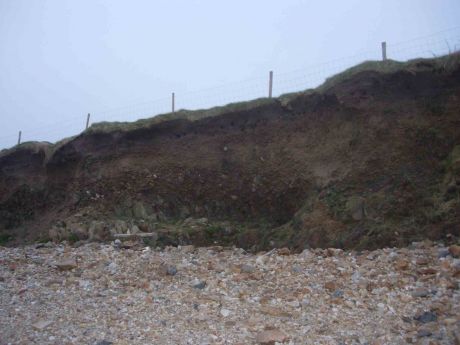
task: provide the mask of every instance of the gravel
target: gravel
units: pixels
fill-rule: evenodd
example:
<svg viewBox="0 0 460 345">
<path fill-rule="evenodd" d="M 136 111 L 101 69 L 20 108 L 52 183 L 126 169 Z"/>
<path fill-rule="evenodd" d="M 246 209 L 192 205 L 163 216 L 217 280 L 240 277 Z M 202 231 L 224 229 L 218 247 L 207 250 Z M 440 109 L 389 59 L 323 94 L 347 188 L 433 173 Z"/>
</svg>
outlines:
<svg viewBox="0 0 460 345">
<path fill-rule="evenodd" d="M 147 249 L 133 245 L 128 249 L 117 249 L 113 245 L 90 243 L 77 248 L 64 245 L 30 246 L 0 249 L 0 344 L 249 344 L 281 342 L 285 344 L 403 344 L 408 343 L 433 344 L 455 344 L 459 342 L 460 316 L 459 261 L 451 255 L 439 255 L 441 244 L 421 242 L 408 248 L 390 248 L 360 253 L 330 249 L 307 250 L 299 254 L 292 254 L 285 250 L 274 250 L 267 253 L 250 254 L 240 249 L 223 247 Z"/>
</svg>

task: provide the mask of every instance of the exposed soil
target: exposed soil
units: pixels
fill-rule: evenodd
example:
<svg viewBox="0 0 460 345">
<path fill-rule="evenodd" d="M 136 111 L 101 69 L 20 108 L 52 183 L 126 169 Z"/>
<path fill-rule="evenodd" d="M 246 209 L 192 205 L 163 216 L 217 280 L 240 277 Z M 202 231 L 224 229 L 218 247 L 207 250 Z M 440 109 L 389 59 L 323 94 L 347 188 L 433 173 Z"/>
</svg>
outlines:
<svg viewBox="0 0 460 345">
<path fill-rule="evenodd" d="M 131 130 L 88 131 L 55 148 L 45 144 L 20 146 L 0 155 L 0 230 L 17 241 L 44 239 L 58 235 L 81 239 L 90 236 L 91 221 L 103 221 L 112 229 L 118 219 L 132 226 L 145 227 L 144 231 L 162 231 L 176 225 L 188 235 L 179 240 L 176 233 L 168 237 L 168 241 L 208 244 L 221 241 L 234 242 L 245 248 L 257 247 L 286 246 L 299 250 L 310 247 L 374 248 L 385 246 L 400 246 L 422 238 L 440 239 L 448 234 L 460 235 L 460 154 L 456 154 L 460 139 L 460 63 L 451 68 L 441 68 L 434 60 L 426 60 L 392 73 L 365 71 L 344 79 L 321 91 L 311 91 L 265 102 L 259 105 L 196 120 L 174 119 Z M 194 232 L 183 220 L 207 217 L 207 225 Z M 217 237 L 215 229 L 233 228 Z"/>
</svg>

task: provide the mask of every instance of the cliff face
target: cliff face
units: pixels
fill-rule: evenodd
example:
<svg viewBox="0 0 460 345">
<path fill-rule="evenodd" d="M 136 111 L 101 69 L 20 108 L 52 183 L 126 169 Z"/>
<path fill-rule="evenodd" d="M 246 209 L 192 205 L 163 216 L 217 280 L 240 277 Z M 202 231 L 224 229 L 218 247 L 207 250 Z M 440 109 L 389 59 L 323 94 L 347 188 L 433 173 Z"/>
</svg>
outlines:
<svg viewBox="0 0 460 345">
<path fill-rule="evenodd" d="M 206 217 L 211 221 L 229 220 L 234 223 L 249 224 L 257 236 L 249 236 L 239 245 L 270 244 L 297 247 L 320 246 L 371 247 L 402 244 L 419 237 L 439 237 L 449 233 L 458 234 L 460 228 L 459 165 L 455 147 L 460 144 L 460 66 L 458 57 L 452 57 L 448 64 L 437 60 L 416 61 L 390 72 L 364 70 L 342 78 L 318 91 L 312 91 L 220 110 L 221 115 L 191 119 L 181 116 L 127 129 L 120 126 L 94 128 L 59 146 L 40 144 L 21 145 L 0 155 L 0 228 L 18 238 L 32 239 L 45 236 L 50 228 L 70 218 L 84 228 L 89 226 L 91 220 L 138 222 L 149 224 L 176 221 L 180 219 Z M 188 239 L 193 242 L 195 236 L 190 232 Z"/>
</svg>

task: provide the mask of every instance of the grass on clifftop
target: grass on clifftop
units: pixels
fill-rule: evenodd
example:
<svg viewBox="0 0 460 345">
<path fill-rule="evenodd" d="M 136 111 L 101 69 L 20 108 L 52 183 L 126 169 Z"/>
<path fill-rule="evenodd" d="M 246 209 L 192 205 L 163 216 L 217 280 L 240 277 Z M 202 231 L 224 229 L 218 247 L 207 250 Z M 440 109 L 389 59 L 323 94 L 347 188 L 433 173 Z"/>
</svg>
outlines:
<svg viewBox="0 0 460 345">
<path fill-rule="evenodd" d="M 383 74 L 389 74 L 401 71 L 406 71 L 414 73 L 428 70 L 449 72 L 460 64 L 460 53 L 458 52 L 435 58 L 429 59 L 421 58 L 415 59 L 404 62 L 394 61 L 396 60 L 376 61 L 366 61 L 360 64 L 350 68 L 336 75 L 327 78 L 324 83 L 316 88 L 315 91 L 319 92 L 323 92 L 340 83 L 364 71 L 374 71 Z"/>
<path fill-rule="evenodd" d="M 190 121 L 194 121 L 209 117 L 218 116 L 228 113 L 244 111 L 256 108 L 260 106 L 266 105 L 278 102 L 286 103 L 300 95 L 307 93 L 324 92 L 343 82 L 365 71 L 373 71 L 384 74 L 388 74 L 403 71 L 408 71 L 412 73 L 424 71 L 431 71 L 448 72 L 456 68 L 460 63 L 460 53 L 456 52 L 441 57 L 426 59 L 422 58 L 401 62 L 392 60 L 382 61 L 366 61 L 348 69 L 343 72 L 326 79 L 324 83 L 316 88 L 301 91 L 283 95 L 273 99 L 265 98 L 261 98 L 245 102 L 233 103 L 204 110 L 180 110 L 174 113 L 161 114 L 150 118 L 142 119 L 132 122 L 104 122 L 94 123 L 80 135 L 96 133 L 107 133 L 117 131 L 130 131 L 143 128 L 147 128 L 162 122 L 181 119 L 185 119 Z M 0 157 L 8 154 L 20 148 L 24 148 L 37 149 L 46 145 L 54 151 L 77 136 L 68 138 L 64 139 L 54 144 L 43 142 L 29 142 L 14 146 L 13 148 L 0 151 Z"/>
<path fill-rule="evenodd" d="M 52 143 L 44 141 L 43 142 L 31 141 L 23 142 L 8 149 L 4 149 L 0 151 L 0 157 L 2 157 L 17 151 L 21 150 L 25 150 L 39 152 L 37 151 L 43 150 L 47 158 L 51 157 L 54 152 L 61 147 L 75 138 L 76 136 L 65 138 L 55 143 Z"/>
<path fill-rule="evenodd" d="M 158 115 L 151 118 L 143 119 L 132 122 L 100 122 L 94 124 L 83 133 L 90 133 L 120 131 L 128 131 L 151 126 L 161 122 L 179 119 L 185 119 L 193 121 L 208 117 L 218 116 L 223 114 L 248 110 L 279 101 L 287 102 L 297 96 L 305 93 L 324 92 L 346 80 L 352 78 L 358 74 L 367 71 L 373 71 L 384 74 L 389 74 L 405 70 L 413 73 L 428 70 L 436 70 L 448 72 L 460 64 L 460 53 L 453 53 L 439 58 L 425 59 L 421 58 L 402 62 L 392 60 L 380 61 L 366 61 L 342 72 L 326 79 L 324 83 L 314 89 L 310 89 L 283 95 L 273 99 L 265 98 L 261 98 L 245 102 L 233 103 L 204 110 L 181 110 L 177 112 Z"/>
<path fill-rule="evenodd" d="M 148 127 L 162 122 L 181 119 L 185 119 L 191 121 L 195 121 L 204 118 L 222 115 L 228 113 L 245 111 L 265 105 L 276 103 L 276 99 L 262 98 L 254 100 L 229 104 L 208 109 L 192 110 L 180 110 L 174 113 L 168 113 L 162 114 L 146 119 L 142 119 L 132 122 L 101 122 L 92 124 L 84 133 L 92 133 L 116 131 L 129 131 Z"/>
</svg>

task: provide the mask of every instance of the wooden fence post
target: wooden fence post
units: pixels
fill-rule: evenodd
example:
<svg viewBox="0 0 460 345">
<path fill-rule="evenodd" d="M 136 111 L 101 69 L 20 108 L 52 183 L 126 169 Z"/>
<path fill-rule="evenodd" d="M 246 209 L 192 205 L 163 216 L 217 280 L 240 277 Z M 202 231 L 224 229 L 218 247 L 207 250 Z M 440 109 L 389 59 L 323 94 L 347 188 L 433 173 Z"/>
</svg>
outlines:
<svg viewBox="0 0 460 345">
<path fill-rule="evenodd" d="M 382 60 L 385 61 L 387 60 L 386 42 L 385 41 L 381 43 L 382 51 Z"/>
<path fill-rule="evenodd" d="M 269 74 L 269 98 L 272 98 L 273 80 L 273 71 L 270 71 Z"/>
<path fill-rule="evenodd" d="M 88 113 L 87 118 L 86 124 L 86 128 L 84 129 L 88 129 L 90 118 L 90 113 Z"/>
<path fill-rule="evenodd" d="M 172 113 L 176 112 L 175 111 L 175 94 L 173 91 L 172 96 Z"/>
<path fill-rule="evenodd" d="M 21 139 L 22 131 L 19 131 L 18 140 L 18 145 L 20 145 L 21 141 Z"/>
</svg>

